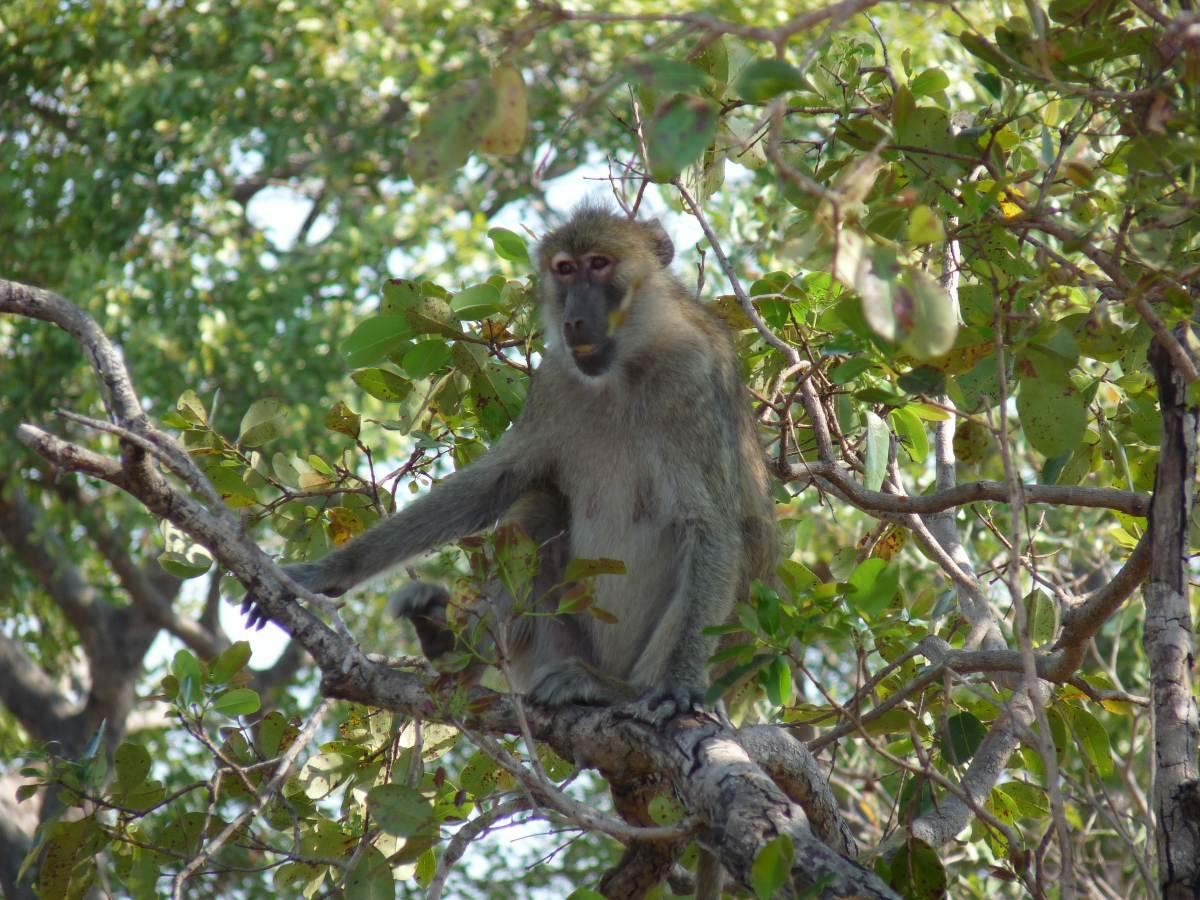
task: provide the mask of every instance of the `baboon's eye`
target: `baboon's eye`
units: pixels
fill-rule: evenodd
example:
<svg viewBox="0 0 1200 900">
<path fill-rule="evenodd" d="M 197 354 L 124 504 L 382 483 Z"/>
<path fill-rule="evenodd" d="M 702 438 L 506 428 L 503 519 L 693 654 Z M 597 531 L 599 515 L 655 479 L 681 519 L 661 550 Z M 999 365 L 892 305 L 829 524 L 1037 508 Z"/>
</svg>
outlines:
<svg viewBox="0 0 1200 900">
<path fill-rule="evenodd" d="M 555 271 L 560 275 L 572 275 L 576 270 L 576 266 L 574 262 L 569 260 L 564 259 L 559 261 L 555 265 Z"/>
<path fill-rule="evenodd" d="M 589 264 L 592 270 L 602 270 L 611 265 L 612 261 L 609 257 L 601 255 L 591 256 Z"/>
</svg>

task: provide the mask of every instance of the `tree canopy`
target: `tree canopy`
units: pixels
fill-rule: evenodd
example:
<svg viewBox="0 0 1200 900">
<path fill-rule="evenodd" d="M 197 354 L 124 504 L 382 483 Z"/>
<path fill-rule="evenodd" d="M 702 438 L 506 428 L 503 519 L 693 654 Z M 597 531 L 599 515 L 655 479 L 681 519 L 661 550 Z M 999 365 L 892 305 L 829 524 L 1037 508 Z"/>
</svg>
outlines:
<svg viewBox="0 0 1200 900">
<path fill-rule="evenodd" d="M 692 892 L 698 845 L 718 855 L 740 896 L 1200 896 L 1200 764 L 1191 568 L 1198 372 L 1192 324 L 1200 285 L 1200 18 L 1188 0 L 730 3 L 348 2 L 42 4 L 12 0 L 0 7 L 0 884 L 7 896 L 566 896 L 667 896 Z M 680 250 L 673 269 L 730 327 L 773 476 L 783 563 L 737 612 L 719 691 L 744 681 L 728 721 L 684 715 L 662 735 L 607 708 L 545 710 L 430 670 L 382 601 L 403 579 L 421 574 L 469 596 L 528 549 L 504 532 L 462 541 L 340 601 L 291 603 L 272 560 L 316 559 L 483 453 L 519 412 L 542 345 L 530 258 L 537 239 L 583 196 L 665 224 Z M 276 661 L 240 637 L 233 605 L 250 585 L 290 639 Z"/>
</svg>

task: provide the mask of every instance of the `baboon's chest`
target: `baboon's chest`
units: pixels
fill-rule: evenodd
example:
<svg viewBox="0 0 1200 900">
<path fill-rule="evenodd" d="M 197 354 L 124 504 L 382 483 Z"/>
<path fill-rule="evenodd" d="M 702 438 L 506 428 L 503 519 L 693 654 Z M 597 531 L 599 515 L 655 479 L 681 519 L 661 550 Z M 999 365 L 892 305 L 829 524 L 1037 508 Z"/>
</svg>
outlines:
<svg viewBox="0 0 1200 900">
<path fill-rule="evenodd" d="M 636 443 L 603 455 L 577 454 L 565 482 L 571 485 L 568 495 L 571 513 L 571 553 L 574 558 L 619 560 L 626 566 L 624 575 L 605 575 L 595 578 L 596 604 L 617 618 L 615 624 L 585 615 L 585 627 L 592 632 L 599 663 L 609 673 L 623 677 L 629 675 L 662 606 L 670 596 L 673 552 L 669 515 L 664 514 L 662 491 L 654 480 L 659 474 L 658 462 L 638 453 Z"/>
</svg>

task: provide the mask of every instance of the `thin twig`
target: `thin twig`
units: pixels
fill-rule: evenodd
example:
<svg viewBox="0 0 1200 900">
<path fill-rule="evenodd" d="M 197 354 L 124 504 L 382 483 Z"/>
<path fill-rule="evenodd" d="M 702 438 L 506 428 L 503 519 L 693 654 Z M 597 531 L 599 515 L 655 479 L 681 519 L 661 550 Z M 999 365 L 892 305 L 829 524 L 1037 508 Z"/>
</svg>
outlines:
<svg viewBox="0 0 1200 900">
<path fill-rule="evenodd" d="M 194 858 L 176 875 L 172 885 L 172 900 L 181 900 L 186 881 L 203 866 L 253 818 L 259 814 L 291 775 L 297 758 L 312 739 L 324 718 L 334 704 L 333 699 L 325 698 L 318 706 L 296 738 L 280 758 L 275 773 L 267 784 L 253 792 L 254 801 L 225 827 L 222 831 L 200 850 Z"/>
</svg>

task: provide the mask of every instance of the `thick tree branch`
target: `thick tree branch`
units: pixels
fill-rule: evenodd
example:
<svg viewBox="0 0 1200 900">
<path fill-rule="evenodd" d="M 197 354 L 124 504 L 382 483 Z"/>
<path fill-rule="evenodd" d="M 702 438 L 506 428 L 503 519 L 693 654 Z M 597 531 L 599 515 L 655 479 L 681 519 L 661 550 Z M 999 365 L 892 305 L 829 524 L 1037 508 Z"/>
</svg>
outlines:
<svg viewBox="0 0 1200 900">
<path fill-rule="evenodd" d="M 1064 611 L 1062 621 L 1062 631 L 1054 648 L 1074 646 L 1082 649 L 1086 643 L 1133 592 L 1149 572 L 1152 542 L 1149 531 L 1143 536 L 1110 582 L 1089 594 L 1079 602 Z"/>
<path fill-rule="evenodd" d="M 782 832 L 791 835 L 796 851 L 793 879 L 796 890 L 832 877 L 822 896 L 892 896 L 866 870 L 843 858 L 811 834 L 803 813 L 754 761 L 754 754 L 778 765 L 789 753 L 801 760 L 808 752 L 787 736 L 769 741 L 756 729 L 746 738 L 706 717 L 679 716 L 661 730 L 630 716 L 619 707 L 569 707 L 552 710 L 526 704 L 524 711 L 532 736 L 579 765 L 597 768 L 608 780 L 625 781 L 652 775 L 668 779 L 685 806 L 703 821 L 700 842 L 718 855 L 723 865 L 743 886 L 748 886 L 750 865 L 767 840 Z M 410 716 L 444 721 L 438 696 L 427 691 L 425 680 L 407 672 L 371 666 L 341 673 L 326 671 L 321 687 L 324 694 L 382 707 Z M 475 688 L 465 707 L 478 711 L 463 721 L 473 731 L 491 734 L 517 734 L 520 730 L 512 699 Z M 829 824 L 817 801 L 812 817 L 836 834 L 846 826 Z M 827 791 L 812 787 L 792 789 L 799 795 L 826 796 Z"/>
<path fill-rule="evenodd" d="M 82 576 L 74 565 L 72 556 L 53 532 L 41 524 L 39 514 L 19 486 L 0 476 L 0 536 L 35 577 L 75 629 L 89 654 L 95 651 L 95 590 Z"/>
<path fill-rule="evenodd" d="M 126 427 L 145 426 L 147 421 L 119 351 L 95 321 L 80 309 L 52 292 L 31 286 L 0 279 L 0 312 L 9 312 L 55 324 L 73 337 L 80 345 L 98 376 L 106 409 L 113 421 Z M 143 478 L 154 478 L 154 472 L 143 450 L 123 443 L 121 452 L 123 468 Z"/>
<path fill-rule="evenodd" d="M 1150 360 L 1158 385 L 1163 427 L 1150 523 L 1152 554 L 1149 577 L 1144 593 L 1146 612 L 1143 642 L 1150 669 L 1154 731 L 1153 807 L 1157 824 L 1158 877 L 1162 896 L 1171 900 L 1200 896 L 1200 728 L 1200 714 L 1192 689 L 1196 648 L 1190 596 L 1190 536 L 1192 497 L 1196 477 L 1198 409 L 1188 398 L 1189 375 L 1179 369 L 1169 348 L 1158 342 L 1151 347 Z M 1191 336 L 1185 326 L 1179 330 L 1177 346 L 1184 347 Z"/>
<path fill-rule="evenodd" d="M 84 469 L 119 486 L 206 547 L 255 594 L 262 609 L 310 653 L 323 672 L 323 693 L 423 718 L 455 721 L 419 677 L 371 663 L 347 634 L 329 628 L 303 606 L 288 599 L 297 589 L 257 546 L 245 540 L 238 517 L 222 505 L 208 509 L 170 483 L 145 462 L 153 455 L 193 481 L 201 477 L 189 458 L 143 416 L 120 358 L 89 318 L 57 295 L 0 281 L 0 309 L 60 324 L 89 347 L 89 358 L 108 387 L 105 397 L 122 413 L 118 428 L 123 447 L 134 447 L 138 454 L 123 453 L 123 463 L 115 468 L 99 456 L 30 426 L 21 426 L 18 437 L 58 464 Z M 690 811 L 705 823 L 701 839 L 743 886 L 749 886 L 751 866 L 765 843 L 780 833 L 790 835 L 795 851 L 792 885 L 798 891 L 827 879 L 822 896 L 894 897 L 873 874 L 814 838 L 800 809 L 752 760 L 734 733 L 707 719 L 678 718 L 663 733 L 615 709 L 567 708 L 551 712 L 530 707 L 527 718 L 533 737 L 547 742 L 565 757 L 597 768 L 612 780 L 625 781 L 650 770 L 670 780 Z M 519 734 L 519 721 L 510 699 L 483 691 L 467 709 L 480 710 L 462 723 L 482 733 Z M 200 496 L 214 496 L 210 488 Z"/>
<path fill-rule="evenodd" d="M 17 642 L 0 633 L 0 702 L 35 739 L 42 742 L 62 740 L 64 733 L 69 733 L 75 726 L 75 707 L 58 689 L 46 673 L 34 662 Z"/>
</svg>

